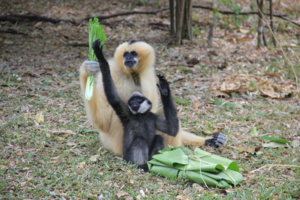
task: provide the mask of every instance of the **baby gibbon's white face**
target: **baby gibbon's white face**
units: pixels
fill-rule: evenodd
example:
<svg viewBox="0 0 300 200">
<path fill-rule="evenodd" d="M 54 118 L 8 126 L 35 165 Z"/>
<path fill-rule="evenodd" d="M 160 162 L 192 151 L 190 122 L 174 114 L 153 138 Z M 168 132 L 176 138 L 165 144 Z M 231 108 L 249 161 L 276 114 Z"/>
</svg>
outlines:
<svg viewBox="0 0 300 200">
<path fill-rule="evenodd" d="M 138 114 L 143 114 L 150 111 L 152 107 L 152 103 L 144 96 L 142 94 L 138 92 L 134 92 L 131 96 L 128 101 L 128 108 L 129 108 L 131 113 L 135 115 Z"/>
</svg>

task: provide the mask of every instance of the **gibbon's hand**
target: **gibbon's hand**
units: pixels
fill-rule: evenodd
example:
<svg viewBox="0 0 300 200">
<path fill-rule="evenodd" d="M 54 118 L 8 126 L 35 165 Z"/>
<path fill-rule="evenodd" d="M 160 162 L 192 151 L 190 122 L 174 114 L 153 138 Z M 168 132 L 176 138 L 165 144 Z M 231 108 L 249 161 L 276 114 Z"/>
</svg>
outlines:
<svg viewBox="0 0 300 200">
<path fill-rule="evenodd" d="M 157 76 L 159 79 L 159 84 L 157 84 L 158 89 L 159 89 L 161 94 L 164 96 L 168 96 L 170 92 L 170 90 L 168 82 L 165 77 L 161 74 L 157 74 Z"/>
<path fill-rule="evenodd" d="M 225 135 L 221 133 L 217 133 L 215 134 L 214 134 L 213 138 L 205 140 L 205 145 L 216 147 L 219 147 L 225 145 L 225 144 L 227 140 L 226 135 Z"/>
<path fill-rule="evenodd" d="M 89 60 L 86 61 L 82 64 L 84 64 L 85 73 L 86 72 L 88 76 L 91 75 L 95 75 L 100 71 L 99 64 L 97 61 L 87 61 Z"/>
<path fill-rule="evenodd" d="M 103 47 L 102 40 L 98 39 L 94 41 L 92 46 L 95 54 L 99 61 L 101 61 L 105 59 L 103 53 Z"/>
</svg>

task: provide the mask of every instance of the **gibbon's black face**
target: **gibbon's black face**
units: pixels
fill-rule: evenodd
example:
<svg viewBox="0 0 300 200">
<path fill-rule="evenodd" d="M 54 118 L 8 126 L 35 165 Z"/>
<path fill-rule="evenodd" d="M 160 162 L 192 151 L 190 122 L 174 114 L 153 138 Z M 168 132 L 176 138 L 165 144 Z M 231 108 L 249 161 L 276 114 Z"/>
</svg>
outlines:
<svg viewBox="0 0 300 200">
<path fill-rule="evenodd" d="M 132 114 L 142 114 L 147 112 L 151 110 L 152 106 L 152 104 L 146 97 L 137 95 L 132 95 L 130 99 L 128 101 L 128 106 Z"/>
<path fill-rule="evenodd" d="M 125 51 L 123 55 L 124 60 L 124 64 L 127 68 L 131 68 L 134 67 L 137 63 L 137 58 L 139 55 L 136 51 L 132 50 L 134 51 Z"/>
</svg>

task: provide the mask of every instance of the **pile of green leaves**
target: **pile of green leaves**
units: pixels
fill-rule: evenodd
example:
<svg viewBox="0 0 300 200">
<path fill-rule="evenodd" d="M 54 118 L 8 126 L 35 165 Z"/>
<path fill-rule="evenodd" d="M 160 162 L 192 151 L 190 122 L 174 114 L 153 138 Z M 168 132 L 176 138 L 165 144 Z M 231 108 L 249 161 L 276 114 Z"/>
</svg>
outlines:
<svg viewBox="0 0 300 200">
<path fill-rule="evenodd" d="M 229 188 L 238 184 L 242 181 L 243 177 L 239 170 L 237 163 L 233 161 L 226 158 L 215 155 L 197 148 L 193 152 L 183 147 L 171 147 L 163 149 L 159 154 L 153 156 L 153 159 L 148 162 L 149 171 L 159 175 L 173 179 L 181 180 L 185 179 L 207 186 L 223 188 Z"/>
</svg>

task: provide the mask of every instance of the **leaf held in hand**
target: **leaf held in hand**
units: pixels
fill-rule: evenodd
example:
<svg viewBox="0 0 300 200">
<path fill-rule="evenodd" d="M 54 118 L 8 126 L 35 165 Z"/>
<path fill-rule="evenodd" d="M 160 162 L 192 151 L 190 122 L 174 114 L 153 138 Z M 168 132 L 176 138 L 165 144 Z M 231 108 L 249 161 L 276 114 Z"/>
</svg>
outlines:
<svg viewBox="0 0 300 200">
<path fill-rule="evenodd" d="M 90 25 L 88 30 L 89 36 L 88 34 L 89 48 L 89 54 L 88 56 L 91 61 L 97 61 L 97 58 L 92 47 L 93 42 L 98 39 L 101 39 L 104 43 L 107 39 L 103 28 L 100 24 L 98 18 L 94 18 L 89 20 Z M 88 76 L 86 87 L 85 96 L 87 100 L 91 100 L 91 99 L 93 95 L 93 86 L 94 76 Z"/>
<path fill-rule="evenodd" d="M 87 100 L 91 100 L 91 99 L 93 95 L 93 90 L 94 80 L 94 76 L 88 76 L 87 81 L 85 93 L 85 97 Z"/>
</svg>

